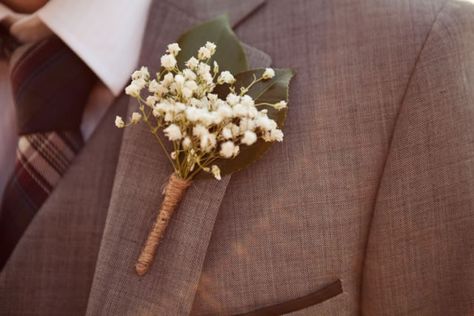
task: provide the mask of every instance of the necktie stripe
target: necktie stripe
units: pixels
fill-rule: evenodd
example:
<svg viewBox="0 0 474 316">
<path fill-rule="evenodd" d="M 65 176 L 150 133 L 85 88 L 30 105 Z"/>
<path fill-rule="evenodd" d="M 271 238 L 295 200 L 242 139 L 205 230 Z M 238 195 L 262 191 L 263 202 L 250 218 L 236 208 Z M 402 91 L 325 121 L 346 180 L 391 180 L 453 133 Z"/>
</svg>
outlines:
<svg viewBox="0 0 474 316">
<path fill-rule="evenodd" d="M 84 143 L 82 136 L 79 134 L 66 131 L 58 134 L 62 137 L 62 139 L 75 154 L 77 154 Z"/>
<path fill-rule="evenodd" d="M 71 162 L 75 155 L 66 145 L 62 144 L 57 134 L 55 133 L 39 134 L 35 135 L 40 141 L 42 145 L 43 150 L 51 155 L 53 161 L 55 160 L 66 168 Z M 55 145 L 54 141 L 58 142 Z"/>
<path fill-rule="evenodd" d="M 52 186 L 58 181 L 61 176 L 61 174 L 56 168 L 52 168 L 48 160 L 46 159 L 40 154 L 31 146 L 27 140 L 25 140 L 21 143 L 28 143 L 25 145 L 20 145 L 17 154 L 22 156 L 20 158 L 28 162 L 28 164 L 32 166 L 32 168 L 38 171 L 43 177 L 46 181 L 48 183 Z"/>
<path fill-rule="evenodd" d="M 62 153 L 68 161 L 71 161 L 75 156 L 77 147 L 75 148 L 70 145 L 65 139 L 66 137 L 64 132 L 60 132 L 56 133 L 53 133 L 49 135 L 48 136 L 48 140 L 54 148 Z"/>
<path fill-rule="evenodd" d="M 16 244 L 36 213 L 49 196 L 68 168 L 83 145 L 80 125 L 85 104 L 96 78 L 90 69 L 57 37 L 52 37 L 28 48 L 24 47 L 25 52 L 20 56 L 20 51 L 11 72 L 11 81 L 16 108 L 19 139 L 15 171 L 5 189 L 0 214 L 0 269 L 2 268 Z"/>
<path fill-rule="evenodd" d="M 28 187 L 34 184 L 40 188 L 44 192 L 47 194 L 51 193 L 52 187 L 40 173 L 31 166 L 25 158 L 21 154 L 17 156 L 20 169 L 19 167 L 18 177 L 20 184 L 25 187 Z"/>
<path fill-rule="evenodd" d="M 43 141 L 39 135 L 30 135 L 27 137 L 31 145 L 36 152 L 49 162 L 50 166 L 57 170 L 59 174 L 63 174 L 67 167 L 67 163 L 63 162 L 54 155 L 54 153 L 50 152 L 46 145 Z"/>
</svg>

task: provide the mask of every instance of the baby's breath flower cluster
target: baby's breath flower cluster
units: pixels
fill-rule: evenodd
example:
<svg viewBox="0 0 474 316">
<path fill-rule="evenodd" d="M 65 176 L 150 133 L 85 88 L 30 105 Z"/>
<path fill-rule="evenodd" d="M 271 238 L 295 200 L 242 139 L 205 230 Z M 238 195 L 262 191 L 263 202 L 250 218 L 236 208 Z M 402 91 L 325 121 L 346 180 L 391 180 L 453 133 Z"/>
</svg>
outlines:
<svg viewBox="0 0 474 316">
<path fill-rule="evenodd" d="M 125 90 L 127 94 L 137 99 L 140 105 L 140 112 L 133 113 L 128 123 L 117 115 L 115 125 L 120 128 L 135 124 L 143 120 L 148 126 L 159 142 L 179 176 L 184 179 L 190 179 L 201 170 L 212 173 L 217 179 L 221 179 L 221 171 L 215 163 L 217 159 L 232 159 L 238 155 L 242 146 L 252 146 L 260 139 L 270 142 L 283 140 L 283 132 L 277 127 L 277 123 L 268 116 L 267 110 L 259 107 L 263 105 L 271 106 L 278 110 L 285 108 L 287 104 L 284 100 L 274 104 L 264 103 L 256 104 L 254 99 L 247 93 L 252 86 L 261 81 L 270 80 L 275 76 L 275 71 L 268 67 L 259 79 L 255 77 L 249 86 L 236 91 L 236 80 L 233 74 L 227 70 L 219 71 L 219 65 L 214 61 L 211 66 L 210 60 L 217 50 L 214 43 L 208 42 L 199 49 L 196 57 L 191 57 L 185 64 L 185 69 L 179 69 L 176 57 L 182 49 L 175 43 L 169 45 L 165 55 L 161 57 L 162 70 L 152 79 L 147 68 L 143 67 L 132 74 L 132 82 Z M 226 84 L 230 86 L 228 95 L 221 99 L 214 91 L 217 85 Z M 159 134 L 160 129 L 173 145 L 171 153 L 168 152 Z"/>
</svg>

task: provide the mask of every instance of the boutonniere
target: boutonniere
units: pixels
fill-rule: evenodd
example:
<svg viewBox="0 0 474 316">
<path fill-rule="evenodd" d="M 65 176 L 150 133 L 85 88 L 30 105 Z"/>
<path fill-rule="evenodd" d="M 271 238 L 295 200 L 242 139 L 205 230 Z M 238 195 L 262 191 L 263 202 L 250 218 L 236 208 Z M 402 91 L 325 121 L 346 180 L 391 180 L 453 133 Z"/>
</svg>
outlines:
<svg viewBox="0 0 474 316">
<path fill-rule="evenodd" d="M 282 128 L 287 114 L 288 88 L 293 72 L 288 69 L 248 69 L 245 53 L 240 43 L 232 31 L 227 18 L 223 16 L 197 26 L 181 36 L 177 42 L 168 45 L 166 52 L 161 58 L 161 69 L 151 77 L 148 68 L 143 67 L 132 74 L 132 81 L 125 91 L 129 95 L 138 100 L 138 109 L 127 122 L 117 115 L 115 123 L 117 127 L 122 128 L 143 122 L 148 128 L 174 169 L 164 189 L 164 198 L 153 225 L 135 265 L 136 273 L 141 276 L 146 273 L 153 261 L 159 243 L 163 236 L 170 219 L 189 186 L 198 179 L 213 177 L 218 180 L 225 175 L 238 171 L 261 157 L 273 143 L 283 141 Z"/>
</svg>

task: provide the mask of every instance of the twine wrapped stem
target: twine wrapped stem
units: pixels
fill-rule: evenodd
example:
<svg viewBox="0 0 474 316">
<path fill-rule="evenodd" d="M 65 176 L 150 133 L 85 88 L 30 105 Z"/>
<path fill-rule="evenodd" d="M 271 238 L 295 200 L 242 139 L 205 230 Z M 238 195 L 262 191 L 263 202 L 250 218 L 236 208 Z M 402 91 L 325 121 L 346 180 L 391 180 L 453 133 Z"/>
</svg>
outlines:
<svg viewBox="0 0 474 316">
<path fill-rule="evenodd" d="M 136 273 L 140 276 L 142 276 L 147 273 L 154 259 L 158 245 L 163 236 L 168 225 L 171 217 L 184 195 L 187 189 L 191 184 L 191 180 L 185 180 L 173 173 L 170 177 L 164 191 L 164 199 L 161 205 L 158 215 L 146 240 L 135 266 Z"/>
</svg>

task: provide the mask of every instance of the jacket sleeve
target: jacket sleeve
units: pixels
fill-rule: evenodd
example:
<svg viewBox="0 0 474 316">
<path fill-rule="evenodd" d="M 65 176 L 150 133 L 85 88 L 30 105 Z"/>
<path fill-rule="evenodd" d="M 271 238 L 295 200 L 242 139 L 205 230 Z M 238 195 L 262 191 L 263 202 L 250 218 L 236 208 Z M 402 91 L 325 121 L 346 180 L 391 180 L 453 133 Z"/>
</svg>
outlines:
<svg viewBox="0 0 474 316">
<path fill-rule="evenodd" d="M 364 264 L 362 282 L 361 307 L 363 315 L 471 315 L 474 311 L 474 5 L 472 1 L 448 1 L 438 16 L 420 54 L 398 115 L 375 204 Z"/>
</svg>

